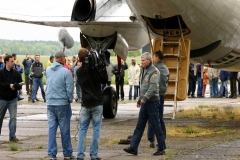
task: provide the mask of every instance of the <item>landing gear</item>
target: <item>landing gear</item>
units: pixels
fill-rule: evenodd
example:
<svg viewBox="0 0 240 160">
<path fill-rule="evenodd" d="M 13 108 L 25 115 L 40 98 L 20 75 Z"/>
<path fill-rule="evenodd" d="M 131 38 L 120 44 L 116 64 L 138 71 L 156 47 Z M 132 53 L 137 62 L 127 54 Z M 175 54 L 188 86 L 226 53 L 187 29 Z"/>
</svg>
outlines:
<svg viewBox="0 0 240 160">
<path fill-rule="evenodd" d="M 116 92 L 114 88 L 110 86 L 106 87 L 105 87 L 103 91 L 103 114 L 104 118 L 109 119 L 115 118 L 115 117 L 117 114 L 117 110 L 118 104 Z"/>
</svg>

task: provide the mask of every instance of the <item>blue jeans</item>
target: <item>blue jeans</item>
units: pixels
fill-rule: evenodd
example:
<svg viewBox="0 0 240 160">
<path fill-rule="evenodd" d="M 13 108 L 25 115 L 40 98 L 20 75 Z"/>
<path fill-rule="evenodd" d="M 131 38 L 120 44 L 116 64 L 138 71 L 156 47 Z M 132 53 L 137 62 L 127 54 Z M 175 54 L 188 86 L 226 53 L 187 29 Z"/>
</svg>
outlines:
<svg viewBox="0 0 240 160">
<path fill-rule="evenodd" d="M 138 92 L 137 94 L 138 90 L 138 86 L 135 86 L 134 84 L 134 101 L 136 99 Z M 130 85 L 129 94 L 129 100 L 133 99 L 132 98 L 132 87 L 133 85 Z"/>
<path fill-rule="evenodd" d="M 162 127 L 161 127 L 160 123 L 159 112 L 158 110 L 160 103 L 159 99 L 158 101 L 149 101 L 144 104 L 142 104 L 139 112 L 139 116 L 137 124 L 132 137 L 130 146 L 133 150 L 137 151 L 140 142 L 147 122 L 148 120 L 153 130 L 156 135 L 158 144 L 158 150 L 162 151 L 166 149 L 165 138 Z"/>
<path fill-rule="evenodd" d="M 45 93 L 43 84 L 42 79 L 43 78 L 32 78 L 33 83 L 32 94 L 32 98 L 31 96 L 32 100 L 35 100 L 37 95 L 38 88 L 40 87 L 43 99 L 45 99 Z"/>
<path fill-rule="evenodd" d="M 225 87 L 225 97 L 228 97 L 228 80 L 227 80 L 223 82 L 221 82 L 220 91 L 219 95 L 222 96 L 223 96 L 223 91 Z"/>
<path fill-rule="evenodd" d="M 166 139 L 166 129 L 163 116 L 164 110 L 164 100 L 165 96 L 164 95 L 160 95 L 160 104 L 158 108 L 159 112 L 160 124 L 163 131 L 164 136 L 165 136 L 164 138 Z M 151 124 L 149 122 L 148 124 L 148 139 L 150 142 L 154 142 L 155 141 L 153 128 Z"/>
<path fill-rule="evenodd" d="M 209 85 L 210 97 L 213 97 L 213 89 L 212 84 L 213 86 L 212 82 L 213 81 L 209 79 Z"/>
<path fill-rule="evenodd" d="M 98 145 L 100 137 L 101 127 L 102 121 L 103 105 L 100 105 L 96 106 L 90 106 L 86 108 L 87 107 L 82 107 L 80 113 L 80 119 L 79 121 L 80 125 L 78 137 L 78 144 L 77 151 L 78 149 L 77 158 L 84 158 L 85 156 L 84 151 L 85 153 L 86 147 L 86 135 L 89 125 L 91 118 L 92 120 L 93 132 L 90 147 L 90 155 L 91 159 L 97 158 L 98 156 Z"/>
<path fill-rule="evenodd" d="M 17 114 L 17 103 L 18 99 L 16 98 L 14 98 L 14 99 L 10 101 L 0 100 L 0 108 L 7 107 L 8 111 L 10 115 L 9 126 L 9 140 L 16 138 L 16 134 L 15 136 L 16 130 Z"/>
<path fill-rule="evenodd" d="M 48 155 L 51 157 L 56 157 L 58 148 L 57 145 L 56 138 L 56 134 L 58 127 L 59 126 L 61 134 L 61 137 L 63 152 L 64 157 L 68 157 L 71 156 L 73 151 L 71 141 L 70 128 L 70 124 L 72 113 L 71 107 L 69 103 L 68 105 L 57 106 L 47 105 L 47 109 L 48 125 Z"/>
<path fill-rule="evenodd" d="M 79 100 L 83 99 L 82 98 L 82 91 L 80 86 L 77 82 L 76 85 L 76 89 L 78 101 Z"/>
<path fill-rule="evenodd" d="M 191 96 L 189 95 L 193 96 L 195 92 L 196 88 L 196 81 L 190 80 L 189 80 L 188 91 L 188 96 Z"/>
<path fill-rule="evenodd" d="M 219 95 L 218 91 L 219 93 L 218 88 L 218 78 L 212 78 L 212 89 L 213 93 L 212 91 L 212 96 L 215 97 Z"/>
<path fill-rule="evenodd" d="M 198 84 L 197 93 L 197 97 L 202 97 L 202 91 L 203 83 L 203 79 L 201 77 L 197 77 Z"/>
</svg>

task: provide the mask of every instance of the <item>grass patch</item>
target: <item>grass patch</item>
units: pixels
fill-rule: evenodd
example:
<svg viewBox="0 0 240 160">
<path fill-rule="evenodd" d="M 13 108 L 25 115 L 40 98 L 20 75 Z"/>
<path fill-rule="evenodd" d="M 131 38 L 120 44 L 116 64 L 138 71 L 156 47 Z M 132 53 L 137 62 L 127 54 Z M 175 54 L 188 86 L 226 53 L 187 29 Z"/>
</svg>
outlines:
<svg viewBox="0 0 240 160">
<path fill-rule="evenodd" d="M 20 151 L 20 149 L 17 143 L 10 143 L 10 150 L 13 151 Z"/>
<path fill-rule="evenodd" d="M 114 144 L 117 144 L 121 141 L 118 139 L 112 139 L 108 141 L 107 142 L 108 145 Z"/>
<path fill-rule="evenodd" d="M 77 115 L 75 118 L 75 121 L 79 121 L 79 117 Z"/>
<path fill-rule="evenodd" d="M 183 111 L 178 111 L 176 114 L 176 118 L 212 118 L 224 120 L 240 120 L 240 108 L 226 107 L 221 108 L 214 106 L 198 106 L 197 108 L 187 109 Z"/>
<path fill-rule="evenodd" d="M 196 131 L 193 126 L 189 126 L 185 129 L 185 133 L 191 133 L 189 134 L 193 133 L 196 133 Z"/>
<path fill-rule="evenodd" d="M 167 132 L 167 137 L 178 137 L 187 138 L 204 137 L 212 137 L 221 134 L 229 134 L 237 132 L 234 130 L 227 129 L 224 127 L 217 128 L 213 129 L 213 128 L 202 127 L 194 125 L 190 125 L 188 126 L 179 127 L 173 126 L 166 126 Z"/>
<path fill-rule="evenodd" d="M 199 105 L 198 108 L 211 108 L 213 106 L 205 105 Z"/>
<path fill-rule="evenodd" d="M 174 153 L 173 152 L 172 150 L 168 150 L 166 153 L 167 158 L 173 158 Z"/>
</svg>

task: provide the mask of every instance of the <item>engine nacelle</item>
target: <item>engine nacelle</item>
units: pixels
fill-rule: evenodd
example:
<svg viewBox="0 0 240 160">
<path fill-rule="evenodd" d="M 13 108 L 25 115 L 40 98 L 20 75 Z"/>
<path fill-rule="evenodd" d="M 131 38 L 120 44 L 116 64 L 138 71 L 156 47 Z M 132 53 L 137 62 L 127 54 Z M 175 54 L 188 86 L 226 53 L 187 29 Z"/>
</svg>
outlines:
<svg viewBox="0 0 240 160">
<path fill-rule="evenodd" d="M 71 21 L 87 21 L 91 20 L 90 21 L 95 19 L 96 11 L 96 0 L 76 0 L 72 11 Z"/>
</svg>

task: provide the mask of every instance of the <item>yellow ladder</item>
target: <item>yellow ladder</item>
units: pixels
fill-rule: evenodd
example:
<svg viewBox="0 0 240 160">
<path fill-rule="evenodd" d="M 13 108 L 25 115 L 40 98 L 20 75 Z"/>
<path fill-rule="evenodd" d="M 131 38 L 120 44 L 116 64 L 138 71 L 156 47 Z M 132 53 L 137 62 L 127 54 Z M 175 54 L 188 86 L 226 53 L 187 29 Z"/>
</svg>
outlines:
<svg viewBox="0 0 240 160">
<path fill-rule="evenodd" d="M 176 114 L 177 108 L 177 101 L 181 101 L 186 99 L 187 95 L 188 81 L 189 61 L 190 49 L 190 40 L 188 39 L 176 38 L 166 38 L 162 39 L 158 38 L 154 40 L 153 49 L 153 53 L 156 51 L 160 50 L 163 52 L 164 56 L 163 63 L 168 67 L 170 74 L 169 78 L 168 85 L 165 97 L 165 101 L 173 101 L 174 104 L 172 105 L 173 109 L 172 115 L 172 119 L 174 119 Z M 170 105 L 166 105 L 164 106 L 168 106 Z"/>
</svg>

